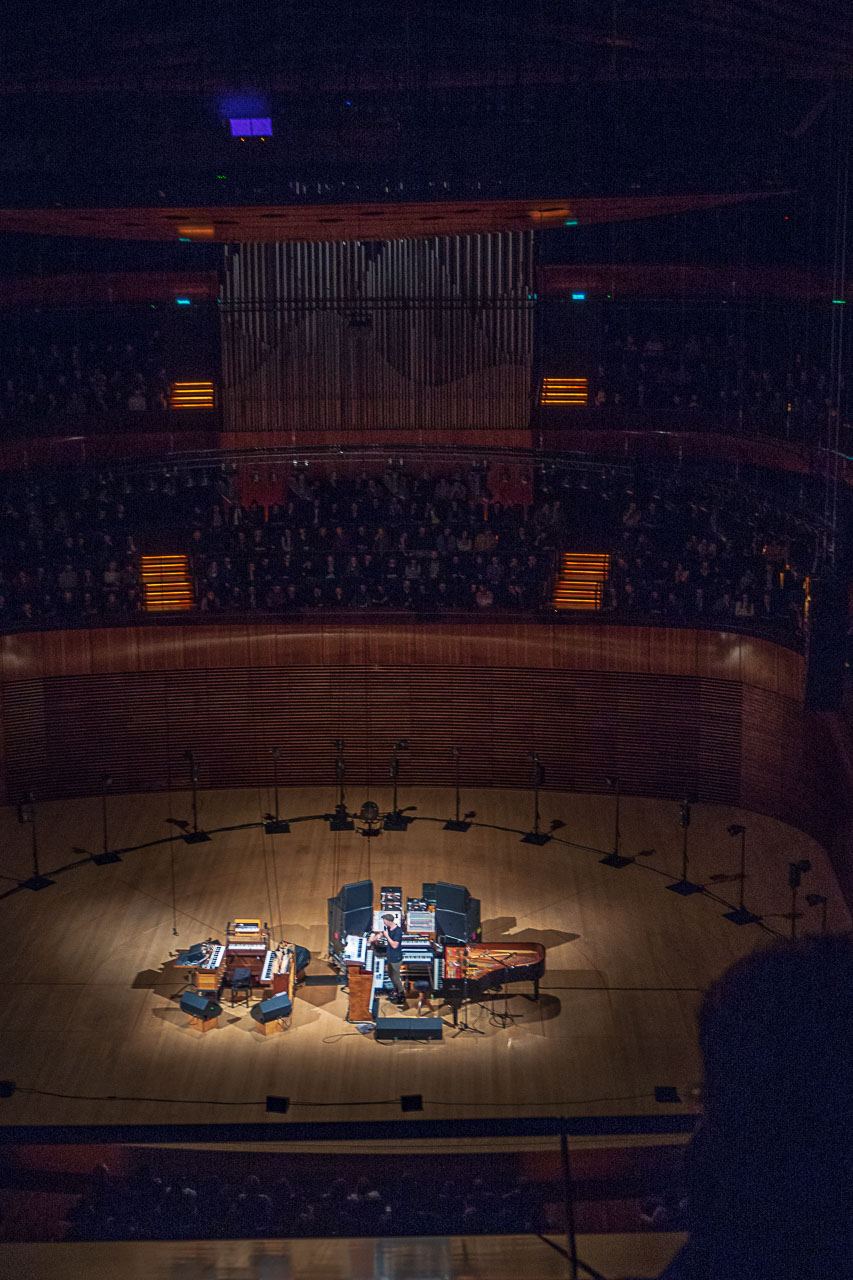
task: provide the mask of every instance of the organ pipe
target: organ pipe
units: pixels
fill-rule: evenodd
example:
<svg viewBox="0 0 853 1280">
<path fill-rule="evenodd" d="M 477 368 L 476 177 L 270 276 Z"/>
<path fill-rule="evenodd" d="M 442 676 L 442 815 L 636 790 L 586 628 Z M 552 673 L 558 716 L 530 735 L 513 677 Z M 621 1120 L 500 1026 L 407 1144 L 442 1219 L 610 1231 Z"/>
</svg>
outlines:
<svg viewBox="0 0 853 1280">
<path fill-rule="evenodd" d="M 404 241 L 226 245 L 221 304 L 223 399 L 226 430 L 256 432 L 400 428 L 481 429 L 527 426 L 533 355 L 533 269 L 532 232 L 508 232 Z"/>
</svg>

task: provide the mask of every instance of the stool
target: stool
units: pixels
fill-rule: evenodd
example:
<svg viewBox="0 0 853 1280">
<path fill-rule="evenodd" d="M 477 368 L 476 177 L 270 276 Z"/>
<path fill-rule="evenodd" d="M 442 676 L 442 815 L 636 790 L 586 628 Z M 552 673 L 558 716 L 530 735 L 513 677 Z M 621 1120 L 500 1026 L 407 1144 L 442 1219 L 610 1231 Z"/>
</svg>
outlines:
<svg viewBox="0 0 853 1280">
<path fill-rule="evenodd" d="M 232 972 L 230 979 L 231 1008 L 244 996 L 247 1007 L 249 1006 L 252 987 L 252 974 L 251 969 L 243 967 L 237 967 Z"/>
<path fill-rule="evenodd" d="M 431 982 L 426 979 L 417 979 L 410 984 L 418 996 L 417 1011 L 417 1016 L 421 1016 L 421 1011 L 425 1004 L 430 1013 L 432 1010 L 432 1006 L 429 1000 L 431 989 Z"/>
</svg>

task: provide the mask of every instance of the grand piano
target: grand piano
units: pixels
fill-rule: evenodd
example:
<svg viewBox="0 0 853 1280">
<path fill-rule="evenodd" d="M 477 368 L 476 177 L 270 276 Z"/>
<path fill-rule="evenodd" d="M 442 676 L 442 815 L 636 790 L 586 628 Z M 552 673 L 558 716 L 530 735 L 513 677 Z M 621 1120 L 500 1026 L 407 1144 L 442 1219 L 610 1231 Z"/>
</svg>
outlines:
<svg viewBox="0 0 853 1280">
<path fill-rule="evenodd" d="M 539 943 L 521 943 L 514 946 L 503 943 L 476 943 L 466 946 L 448 946 L 445 950 L 437 985 L 453 1013 L 453 1023 L 457 1026 L 459 1010 L 465 1000 L 475 1000 L 490 992 L 502 990 L 506 985 L 529 981 L 533 983 L 533 999 L 539 999 L 539 982 L 545 971 L 545 948 Z"/>
</svg>

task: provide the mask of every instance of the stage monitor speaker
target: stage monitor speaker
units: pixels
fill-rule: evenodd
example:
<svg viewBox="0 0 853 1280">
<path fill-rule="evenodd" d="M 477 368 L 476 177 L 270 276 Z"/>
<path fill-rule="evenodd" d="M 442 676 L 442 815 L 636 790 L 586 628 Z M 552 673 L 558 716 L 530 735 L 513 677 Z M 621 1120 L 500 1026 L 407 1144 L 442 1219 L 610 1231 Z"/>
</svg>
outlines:
<svg viewBox="0 0 853 1280">
<path fill-rule="evenodd" d="M 442 1040 L 443 1024 L 440 1018 L 415 1018 L 394 1017 L 376 1019 L 374 1038 L 382 1041 L 405 1040 Z"/>
<path fill-rule="evenodd" d="M 478 936 L 481 925 L 481 903 L 479 899 L 471 898 L 467 914 L 468 918 L 468 936 L 473 940 Z"/>
<path fill-rule="evenodd" d="M 469 917 L 467 913 L 454 911 L 441 910 L 436 906 L 435 917 L 435 930 L 438 937 L 445 937 L 455 942 L 464 943 L 470 941 Z"/>
<path fill-rule="evenodd" d="M 180 1009 L 191 1016 L 206 1021 L 218 1017 L 222 1011 L 221 1006 L 208 995 L 191 989 L 189 989 L 182 994 L 180 1002 Z"/>
<path fill-rule="evenodd" d="M 359 909 L 369 908 L 372 912 L 374 897 L 374 888 L 372 880 L 364 880 L 364 881 L 347 884 L 342 887 L 338 895 L 342 910 L 346 913 Z"/>
<path fill-rule="evenodd" d="M 470 902 L 470 896 L 466 886 L 441 882 L 437 882 L 435 886 L 435 899 L 436 911 L 444 911 L 466 913 Z"/>
<path fill-rule="evenodd" d="M 361 935 L 370 930 L 372 925 L 373 913 L 372 905 L 345 911 L 343 918 L 343 924 L 344 934 Z"/>
<path fill-rule="evenodd" d="M 283 992 L 257 1004 L 250 1010 L 250 1016 L 256 1021 L 262 1024 L 289 1017 L 292 1012 L 292 1003 L 288 993 Z"/>
<path fill-rule="evenodd" d="M 433 882 L 423 882 L 422 887 L 422 898 L 434 907 L 436 899 L 436 884 Z"/>
<path fill-rule="evenodd" d="M 330 955 L 336 955 L 342 952 L 345 944 L 344 916 L 340 904 L 339 897 L 327 899 L 328 919 L 328 950 Z"/>
</svg>

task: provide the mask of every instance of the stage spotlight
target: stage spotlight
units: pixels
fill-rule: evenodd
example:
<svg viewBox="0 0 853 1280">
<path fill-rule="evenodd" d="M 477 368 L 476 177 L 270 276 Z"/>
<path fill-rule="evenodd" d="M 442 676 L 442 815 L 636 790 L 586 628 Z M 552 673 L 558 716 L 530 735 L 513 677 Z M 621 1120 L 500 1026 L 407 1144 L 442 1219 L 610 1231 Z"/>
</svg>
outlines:
<svg viewBox="0 0 853 1280">
<path fill-rule="evenodd" d="M 676 1104 L 680 1104 L 682 1100 L 676 1087 L 672 1086 L 656 1086 L 654 1090 L 655 1101 L 659 1103 Z"/>
</svg>

